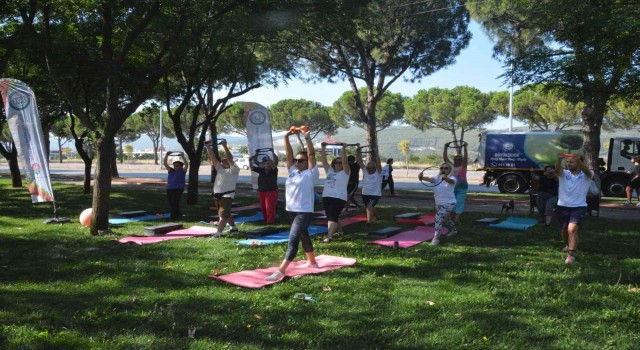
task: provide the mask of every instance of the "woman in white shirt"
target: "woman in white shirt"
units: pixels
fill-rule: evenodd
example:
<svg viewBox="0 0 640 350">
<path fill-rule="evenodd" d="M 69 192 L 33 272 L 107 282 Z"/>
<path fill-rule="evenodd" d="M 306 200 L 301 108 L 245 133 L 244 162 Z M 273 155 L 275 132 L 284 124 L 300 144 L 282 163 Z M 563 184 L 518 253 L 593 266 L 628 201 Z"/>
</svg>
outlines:
<svg viewBox="0 0 640 350">
<path fill-rule="evenodd" d="M 436 246 L 440 244 L 440 232 L 444 221 L 449 228 L 448 238 L 458 233 L 454 223 L 449 216 L 456 206 L 456 199 L 454 190 L 457 179 L 451 175 L 454 166 L 451 163 L 445 162 L 441 164 L 439 174 L 433 177 L 423 177 L 423 172 L 418 175 L 419 180 L 430 182 L 436 184 L 433 189 L 436 208 L 435 225 L 435 235 L 430 245 Z"/>
<path fill-rule="evenodd" d="M 374 223 L 377 219 L 377 215 L 375 208 L 381 196 L 382 188 L 381 189 L 382 179 L 382 168 L 379 157 L 376 150 L 372 153 L 371 160 L 367 162 L 366 167 L 363 163 L 360 145 L 358 143 L 357 154 L 357 162 L 363 170 L 362 191 L 362 197 L 367 215 L 367 223 Z"/>
<path fill-rule="evenodd" d="M 322 196 L 322 199 L 328 223 L 328 232 L 327 236 L 322 242 L 329 243 L 333 240 L 333 235 L 341 229 L 339 222 L 339 216 L 345 207 L 347 198 L 347 186 L 350 175 L 350 168 L 347 163 L 343 163 L 343 157 L 335 157 L 329 165 L 326 154 L 326 143 L 322 143 L 322 154 L 321 156 L 322 164 L 326 174 L 326 178 Z M 342 142 L 342 155 L 346 155 L 346 144 Z"/>
<path fill-rule="evenodd" d="M 313 217 L 314 205 L 314 185 L 319 177 L 319 172 L 316 166 L 315 154 L 308 127 L 305 132 L 291 128 L 285 135 L 284 139 L 287 159 L 286 163 L 289 170 L 289 175 L 285 183 L 286 197 L 286 208 L 291 223 L 286 254 L 284 259 L 277 270 L 265 279 L 269 281 L 277 281 L 282 279 L 287 268 L 297 255 L 299 242 L 301 243 L 309 262 L 301 267 L 313 267 L 318 268 L 311 239 L 308 233 L 308 227 Z M 303 132 L 308 152 L 300 152 L 294 156 L 288 136 Z"/>
</svg>

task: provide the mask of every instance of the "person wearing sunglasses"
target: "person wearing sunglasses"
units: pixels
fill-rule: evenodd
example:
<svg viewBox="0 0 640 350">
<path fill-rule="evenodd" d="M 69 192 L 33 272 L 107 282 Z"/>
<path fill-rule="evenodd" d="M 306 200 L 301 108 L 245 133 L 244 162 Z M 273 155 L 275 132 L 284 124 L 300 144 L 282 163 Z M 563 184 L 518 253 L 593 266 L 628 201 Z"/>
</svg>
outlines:
<svg viewBox="0 0 640 350">
<path fill-rule="evenodd" d="M 322 142 L 322 148 L 321 161 L 326 174 L 326 178 L 322 196 L 322 200 L 328 223 L 328 232 L 327 237 L 322 241 L 325 243 L 330 243 L 335 233 L 341 231 L 341 227 L 339 221 L 339 216 L 345 207 L 347 198 L 347 186 L 350 176 L 350 168 L 347 164 L 343 163 L 343 157 L 335 157 L 329 165 L 327 160 L 326 149 L 326 144 Z M 341 155 L 346 154 L 346 144 L 342 143 Z"/>
<path fill-rule="evenodd" d="M 311 239 L 308 233 L 308 227 L 313 217 L 314 205 L 314 186 L 319 177 L 319 171 L 316 165 L 315 155 L 309 129 L 302 131 L 291 128 L 284 136 L 287 169 L 289 169 L 289 175 L 285 183 L 286 209 L 291 225 L 285 257 L 276 271 L 265 279 L 269 281 L 277 281 L 282 279 L 287 268 L 297 255 L 299 243 L 302 243 L 308 262 L 301 267 L 312 268 L 318 268 Z M 295 157 L 288 137 L 297 133 L 302 132 L 305 138 L 307 151 L 298 152 Z"/>
<path fill-rule="evenodd" d="M 456 208 L 456 198 L 454 193 L 454 189 L 457 179 L 452 175 L 453 166 L 451 163 L 445 162 L 441 164 L 439 174 L 433 177 L 424 177 L 422 172 L 418 175 L 419 181 L 425 181 L 437 184 L 433 188 L 436 209 L 435 222 L 435 233 L 431 245 L 436 246 L 440 244 L 441 230 L 444 222 L 449 228 L 448 237 L 452 237 L 458 233 L 454 223 L 450 217 L 450 213 Z"/>
<path fill-rule="evenodd" d="M 357 144 L 357 154 L 356 158 L 360 167 L 364 169 L 362 183 L 362 198 L 365 208 L 367 216 L 367 223 L 374 223 L 377 219 L 377 215 L 375 208 L 382 194 L 382 168 L 379 157 L 375 149 L 371 155 L 371 159 L 365 165 L 362 159 L 360 144 Z"/>
</svg>

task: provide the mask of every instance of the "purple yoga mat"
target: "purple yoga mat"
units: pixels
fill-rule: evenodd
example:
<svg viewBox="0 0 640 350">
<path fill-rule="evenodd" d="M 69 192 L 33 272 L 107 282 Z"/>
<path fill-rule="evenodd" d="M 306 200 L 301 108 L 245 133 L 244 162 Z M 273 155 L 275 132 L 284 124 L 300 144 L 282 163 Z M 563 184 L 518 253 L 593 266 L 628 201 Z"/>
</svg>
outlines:
<svg viewBox="0 0 640 350">
<path fill-rule="evenodd" d="M 276 281 L 266 281 L 265 279 L 278 269 L 275 267 L 260 269 L 242 271 L 225 275 L 217 275 L 219 276 L 210 275 L 209 278 L 221 280 L 231 284 L 247 288 L 259 288 L 280 282 L 285 277 L 294 277 L 311 274 L 319 274 L 328 271 L 354 265 L 357 261 L 352 258 L 348 258 L 325 255 L 320 255 L 315 258 L 320 268 L 306 268 L 298 267 L 305 264 L 307 260 L 293 261 L 285 272 L 285 276 L 280 280 Z"/>
<path fill-rule="evenodd" d="M 407 248 L 429 240 L 433 239 L 436 230 L 433 227 L 419 226 L 414 229 L 415 230 L 401 232 L 395 235 L 375 241 L 368 242 L 368 243 L 381 245 L 391 247 L 393 247 L 395 242 L 398 242 L 398 248 Z M 444 226 L 441 230 L 441 233 L 444 237 L 448 231 Z"/>
<path fill-rule="evenodd" d="M 144 236 L 135 236 L 125 237 L 120 239 L 114 240 L 120 243 L 132 243 L 140 245 L 147 244 L 151 244 L 160 242 L 168 240 L 188 238 L 197 237 L 210 236 L 217 232 L 217 228 L 197 226 L 192 226 L 191 228 L 173 231 L 161 236 L 152 236 L 148 237 Z"/>
</svg>

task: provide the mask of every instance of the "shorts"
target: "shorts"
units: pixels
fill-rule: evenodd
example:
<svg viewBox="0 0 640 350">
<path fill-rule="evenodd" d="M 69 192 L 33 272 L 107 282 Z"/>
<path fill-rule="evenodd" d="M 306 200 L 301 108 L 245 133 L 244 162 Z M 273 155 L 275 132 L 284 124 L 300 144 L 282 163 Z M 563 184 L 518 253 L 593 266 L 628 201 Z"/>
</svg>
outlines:
<svg viewBox="0 0 640 350">
<path fill-rule="evenodd" d="M 233 198 L 229 197 L 223 197 L 220 199 L 216 199 L 215 202 L 218 210 L 218 214 L 220 218 L 229 218 L 231 215 L 231 208 L 233 200 Z"/>
<path fill-rule="evenodd" d="M 339 216 L 344 208 L 347 201 L 338 198 L 332 197 L 323 197 L 322 200 L 326 215 L 328 221 L 335 222 L 339 222 Z"/>
<path fill-rule="evenodd" d="M 556 206 L 556 215 L 562 229 L 565 230 L 567 229 L 569 224 L 571 223 L 575 224 L 579 224 L 585 216 L 587 209 L 586 207 L 572 207 Z"/>
<path fill-rule="evenodd" d="M 375 207 L 381 197 L 381 196 L 362 195 L 362 199 L 365 207 Z"/>
</svg>

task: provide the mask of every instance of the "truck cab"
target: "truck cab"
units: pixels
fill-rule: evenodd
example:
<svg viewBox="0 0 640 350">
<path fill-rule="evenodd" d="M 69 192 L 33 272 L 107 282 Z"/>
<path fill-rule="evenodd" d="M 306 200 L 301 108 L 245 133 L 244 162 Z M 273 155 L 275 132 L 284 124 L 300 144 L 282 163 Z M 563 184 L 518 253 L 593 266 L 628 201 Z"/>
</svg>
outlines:
<svg viewBox="0 0 640 350">
<path fill-rule="evenodd" d="M 623 197 L 625 194 L 625 188 L 630 179 L 630 171 L 633 165 L 631 162 L 631 156 L 640 156 L 640 137 L 618 137 L 609 139 L 609 144 L 607 158 L 605 165 L 601 170 L 601 184 L 602 191 L 605 196 Z"/>
</svg>

